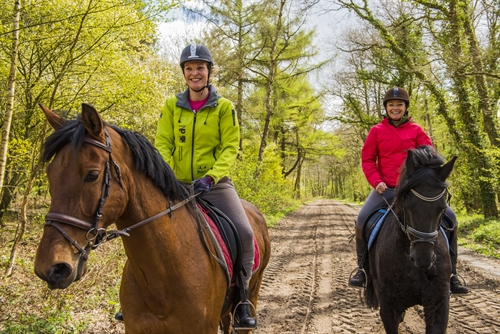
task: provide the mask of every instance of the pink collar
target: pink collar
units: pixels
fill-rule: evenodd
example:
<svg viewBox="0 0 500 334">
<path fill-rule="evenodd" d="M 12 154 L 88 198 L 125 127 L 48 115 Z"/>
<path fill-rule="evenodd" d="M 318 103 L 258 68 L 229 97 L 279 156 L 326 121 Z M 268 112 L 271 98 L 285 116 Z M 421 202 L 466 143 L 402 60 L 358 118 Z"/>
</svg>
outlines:
<svg viewBox="0 0 500 334">
<path fill-rule="evenodd" d="M 189 99 L 189 103 L 194 113 L 195 112 L 196 112 L 202 108 L 208 100 L 208 96 L 206 99 L 199 101 L 194 101 Z"/>
</svg>

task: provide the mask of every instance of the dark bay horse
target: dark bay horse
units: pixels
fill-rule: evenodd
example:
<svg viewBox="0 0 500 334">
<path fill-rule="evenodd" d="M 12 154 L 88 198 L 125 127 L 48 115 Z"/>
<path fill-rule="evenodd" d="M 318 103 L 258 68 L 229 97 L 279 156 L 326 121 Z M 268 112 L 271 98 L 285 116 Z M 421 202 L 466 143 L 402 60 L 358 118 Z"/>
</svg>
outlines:
<svg viewBox="0 0 500 334">
<path fill-rule="evenodd" d="M 42 106 L 48 121 L 56 131 L 47 139 L 44 148 L 44 159 L 49 162 L 46 170 L 50 186 L 51 202 L 42 238 L 38 247 L 35 263 L 35 273 L 48 284 L 49 289 L 63 289 L 81 278 L 86 271 L 88 253 L 102 242 L 121 235 L 127 258 L 121 281 L 120 299 L 126 333 L 217 333 L 219 323 L 223 323 L 225 333 L 231 332 L 230 320 L 231 302 L 224 303 L 229 284 L 226 273 L 215 257 L 215 246 L 209 240 L 207 229 L 196 219 L 198 212 L 170 168 L 151 144 L 141 135 L 105 123 L 93 106 L 82 104 L 81 120 L 67 121 Z M 256 306 L 264 270 L 270 258 L 270 241 L 265 220 L 256 207 L 246 201 L 242 201 L 253 229 L 260 252 L 260 266 L 253 275 L 250 284 L 249 299 Z M 111 223 L 116 223 L 117 231 L 106 230 Z"/>
<path fill-rule="evenodd" d="M 440 227 L 443 214 L 447 206 L 447 179 L 452 170 L 456 157 L 444 165 L 444 159 L 428 145 L 409 151 L 400 175 L 393 208 L 389 213 L 369 254 L 369 274 L 365 294 L 365 301 L 368 306 L 375 309 L 380 306 L 380 315 L 387 334 L 398 333 L 399 323 L 403 321 L 406 309 L 415 305 L 423 305 L 427 333 L 445 333 L 447 328 L 449 309 L 451 265 L 447 239 Z"/>
</svg>

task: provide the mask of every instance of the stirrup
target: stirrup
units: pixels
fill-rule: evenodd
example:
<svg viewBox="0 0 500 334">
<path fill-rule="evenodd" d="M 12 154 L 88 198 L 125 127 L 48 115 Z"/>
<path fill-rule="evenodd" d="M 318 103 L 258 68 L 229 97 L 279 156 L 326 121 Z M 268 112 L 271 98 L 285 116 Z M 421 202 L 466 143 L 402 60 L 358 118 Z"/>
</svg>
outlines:
<svg viewBox="0 0 500 334">
<path fill-rule="evenodd" d="M 368 280 L 367 274 L 364 268 L 362 268 L 356 267 L 351 273 L 348 280 L 348 286 L 355 288 L 362 289 L 366 289 L 367 280 Z M 350 281 L 352 278 L 358 271 L 362 272 L 364 274 L 365 280 L 363 286 L 359 286 L 353 285 L 350 284 Z"/>
<path fill-rule="evenodd" d="M 457 273 L 458 274 L 452 274 L 450 278 L 450 282 L 453 277 L 457 277 L 456 278 L 458 282 L 463 287 L 467 289 L 467 292 L 455 292 L 451 291 L 451 287 L 450 285 L 450 290 L 451 294 L 456 295 L 462 295 L 467 294 L 471 291 L 470 290 L 467 286 L 465 279 L 461 275 Z"/>
<path fill-rule="evenodd" d="M 240 326 L 239 323 L 236 323 L 234 318 L 238 308 L 242 305 L 246 304 L 250 305 L 252 310 L 254 314 L 256 314 L 256 310 L 254 306 L 249 300 L 244 300 L 246 301 L 240 301 L 236 306 L 231 314 L 231 322 L 233 329 L 237 331 L 242 330 L 253 330 L 257 329 L 257 321 L 256 316 L 254 317 L 255 321 L 255 326 L 253 327 L 244 326 Z"/>
</svg>

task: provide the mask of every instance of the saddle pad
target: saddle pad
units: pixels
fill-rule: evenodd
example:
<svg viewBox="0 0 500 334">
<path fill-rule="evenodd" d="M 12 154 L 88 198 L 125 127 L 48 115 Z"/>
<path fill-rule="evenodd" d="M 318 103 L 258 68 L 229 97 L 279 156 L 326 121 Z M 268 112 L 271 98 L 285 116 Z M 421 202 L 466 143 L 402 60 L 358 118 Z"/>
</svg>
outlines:
<svg viewBox="0 0 500 334">
<path fill-rule="evenodd" d="M 229 250 L 223 239 L 219 230 L 214 222 L 210 217 L 205 209 L 198 204 L 199 208 L 206 220 L 212 230 L 223 253 L 225 261 L 227 265 L 228 277 L 233 277 L 233 264 Z M 257 241 L 254 236 L 254 264 L 251 272 L 255 272 L 258 268 L 260 264 L 260 253 Z"/>
</svg>

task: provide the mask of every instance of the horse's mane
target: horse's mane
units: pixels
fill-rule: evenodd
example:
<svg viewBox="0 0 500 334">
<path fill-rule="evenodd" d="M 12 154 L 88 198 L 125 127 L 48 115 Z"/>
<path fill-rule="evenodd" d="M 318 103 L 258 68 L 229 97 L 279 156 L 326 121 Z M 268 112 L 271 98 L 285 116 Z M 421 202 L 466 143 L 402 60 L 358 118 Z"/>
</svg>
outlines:
<svg viewBox="0 0 500 334">
<path fill-rule="evenodd" d="M 151 179 L 154 184 L 159 187 L 164 195 L 171 200 L 180 200 L 185 198 L 187 193 L 175 176 L 174 172 L 164 160 L 155 147 L 143 136 L 139 133 L 126 130 L 110 124 L 106 124 L 118 133 L 128 145 L 133 154 L 134 158 L 135 167 L 141 172 Z M 81 146 L 85 136 L 85 127 L 80 119 L 67 121 L 65 125 L 60 128 L 50 135 L 45 142 L 43 148 L 43 159 L 46 163 L 51 160 L 59 150 L 69 142 L 72 142 L 74 154 Z"/>
<path fill-rule="evenodd" d="M 440 179 L 438 175 L 445 161 L 443 157 L 437 153 L 432 146 L 421 146 L 411 150 L 413 159 L 414 169 L 412 174 L 408 175 L 406 168 L 406 161 L 401 167 L 399 180 L 396 188 L 395 199 L 395 205 L 402 204 L 405 196 L 412 188 L 425 183 L 433 187 L 444 188 L 448 186 L 447 182 Z"/>
</svg>

